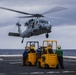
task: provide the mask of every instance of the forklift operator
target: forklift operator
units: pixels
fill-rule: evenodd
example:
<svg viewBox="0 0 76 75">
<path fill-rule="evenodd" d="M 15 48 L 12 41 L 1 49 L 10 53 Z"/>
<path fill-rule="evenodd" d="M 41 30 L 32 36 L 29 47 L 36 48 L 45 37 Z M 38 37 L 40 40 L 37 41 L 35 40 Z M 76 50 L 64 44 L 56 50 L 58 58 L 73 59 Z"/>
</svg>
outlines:
<svg viewBox="0 0 76 75">
<path fill-rule="evenodd" d="M 31 49 L 37 50 L 35 48 L 35 44 L 31 44 Z"/>
<path fill-rule="evenodd" d="M 51 54 L 53 54 L 54 53 L 52 49 L 52 46 L 49 42 L 47 48 L 48 48 L 48 52 Z"/>
<path fill-rule="evenodd" d="M 31 44 L 31 47 L 30 52 L 35 53 L 36 51 L 35 44 Z"/>
</svg>

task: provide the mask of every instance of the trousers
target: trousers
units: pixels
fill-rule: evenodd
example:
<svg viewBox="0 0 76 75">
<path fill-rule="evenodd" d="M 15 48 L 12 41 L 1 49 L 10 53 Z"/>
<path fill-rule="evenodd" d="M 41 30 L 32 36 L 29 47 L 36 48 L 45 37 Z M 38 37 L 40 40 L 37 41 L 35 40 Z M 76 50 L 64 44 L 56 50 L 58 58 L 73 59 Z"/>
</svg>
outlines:
<svg viewBox="0 0 76 75">
<path fill-rule="evenodd" d="M 62 56 L 58 56 L 59 66 L 60 64 L 61 69 L 64 69 L 63 61 L 63 57 Z"/>
</svg>

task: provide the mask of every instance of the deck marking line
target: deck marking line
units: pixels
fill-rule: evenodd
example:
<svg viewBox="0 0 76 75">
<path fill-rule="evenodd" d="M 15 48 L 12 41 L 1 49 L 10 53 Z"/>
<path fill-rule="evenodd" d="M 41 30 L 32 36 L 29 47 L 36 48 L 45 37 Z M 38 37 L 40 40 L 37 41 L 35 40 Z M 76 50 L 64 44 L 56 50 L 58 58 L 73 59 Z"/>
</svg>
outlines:
<svg viewBox="0 0 76 75">
<path fill-rule="evenodd" d="M 45 73 L 61 73 L 59 71 L 53 72 L 55 71 L 50 71 Z"/>
<path fill-rule="evenodd" d="M 44 74 L 44 72 L 32 72 L 29 74 Z"/>
<path fill-rule="evenodd" d="M 8 64 L 16 64 L 21 63 L 23 62 L 11 62 Z"/>
<path fill-rule="evenodd" d="M 62 71 L 62 73 L 74 73 L 76 71 Z"/>
</svg>

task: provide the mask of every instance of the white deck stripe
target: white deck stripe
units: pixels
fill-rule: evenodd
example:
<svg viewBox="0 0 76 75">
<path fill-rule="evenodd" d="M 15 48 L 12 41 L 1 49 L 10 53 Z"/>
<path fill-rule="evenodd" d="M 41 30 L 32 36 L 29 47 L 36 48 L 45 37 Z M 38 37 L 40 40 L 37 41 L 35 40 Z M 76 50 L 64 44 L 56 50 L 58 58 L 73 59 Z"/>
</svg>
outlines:
<svg viewBox="0 0 76 75">
<path fill-rule="evenodd" d="M 44 74 L 44 72 L 32 72 L 29 74 Z"/>
<path fill-rule="evenodd" d="M 32 74 L 36 75 L 34 74 L 40 74 L 40 75 L 45 73 L 48 74 L 54 74 L 63 73 L 67 74 L 65 73 L 74 73 L 76 71 L 61 71 L 63 72 L 59 71 L 49 71 L 47 72 L 30 72 L 30 74 Z M 26 73 L 27 72 L 23 73 L 19 73 L 22 74 L 29 74 L 28 72 Z"/>
<path fill-rule="evenodd" d="M 76 71 L 64 71 L 61 73 L 74 73 Z"/>
<path fill-rule="evenodd" d="M 63 58 L 65 58 L 76 59 L 76 56 L 63 56 Z"/>
<path fill-rule="evenodd" d="M 58 71 L 54 72 L 56 71 L 51 71 L 46 73 L 61 73 Z"/>
<path fill-rule="evenodd" d="M 23 62 L 11 62 L 8 64 L 16 64 L 20 63 L 21 64 Z"/>
<path fill-rule="evenodd" d="M 0 57 L 21 57 L 23 55 L 0 55 Z"/>
<path fill-rule="evenodd" d="M 21 57 L 22 55 L 23 54 L 19 55 L 0 55 L 0 57 Z M 63 56 L 63 58 L 67 58 L 76 59 L 76 56 Z"/>
</svg>

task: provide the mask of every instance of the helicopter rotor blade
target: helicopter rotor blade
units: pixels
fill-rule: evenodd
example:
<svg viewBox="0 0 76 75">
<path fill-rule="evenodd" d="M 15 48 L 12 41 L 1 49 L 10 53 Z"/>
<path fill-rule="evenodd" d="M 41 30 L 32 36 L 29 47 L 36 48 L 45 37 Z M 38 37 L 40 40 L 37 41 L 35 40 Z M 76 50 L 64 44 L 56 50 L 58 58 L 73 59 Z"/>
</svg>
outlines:
<svg viewBox="0 0 76 75">
<path fill-rule="evenodd" d="M 57 7 L 59 6 L 55 7 L 41 14 L 44 14 L 53 13 L 56 12 L 61 11 L 66 9 L 68 8 L 62 7 Z"/>
<path fill-rule="evenodd" d="M 66 9 L 68 8 L 60 7 L 56 7 L 47 11 L 48 12 L 44 12 L 43 14 L 33 14 L 20 11 L 7 8 L 3 7 L 0 7 L 0 9 L 2 9 L 11 11 L 19 13 L 26 15 L 32 15 L 30 16 L 18 17 L 21 18 L 26 18 L 35 17 L 39 18 L 37 17 L 45 17 L 44 14 L 53 13 L 56 12 L 61 11 L 65 9 Z"/>
<path fill-rule="evenodd" d="M 57 17 L 46 17 L 45 15 L 45 18 L 50 19 L 69 19 L 69 18 Z"/>
<path fill-rule="evenodd" d="M 18 16 L 20 17 L 16 17 L 19 18 L 31 18 L 35 16 Z"/>
<path fill-rule="evenodd" d="M 11 11 L 23 14 L 28 15 L 34 15 L 29 13 L 24 12 L 11 9 L 3 7 L 0 7 L 0 9 L 8 10 Z"/>
</svg>

